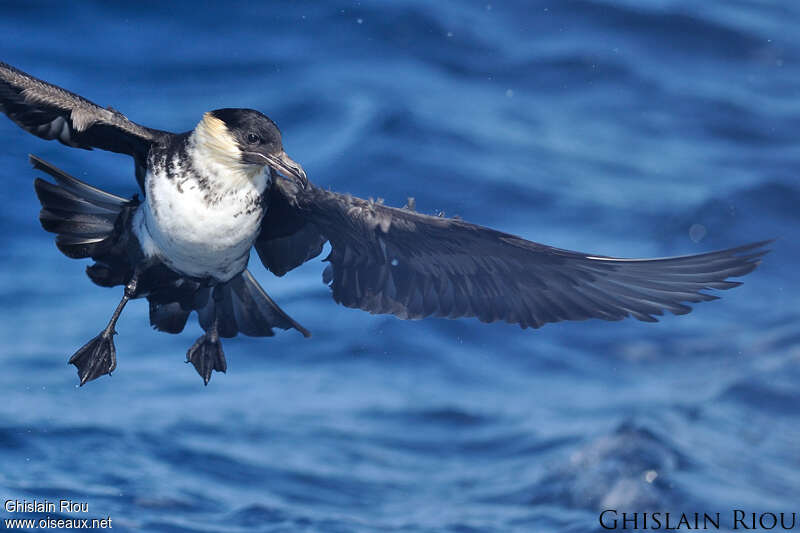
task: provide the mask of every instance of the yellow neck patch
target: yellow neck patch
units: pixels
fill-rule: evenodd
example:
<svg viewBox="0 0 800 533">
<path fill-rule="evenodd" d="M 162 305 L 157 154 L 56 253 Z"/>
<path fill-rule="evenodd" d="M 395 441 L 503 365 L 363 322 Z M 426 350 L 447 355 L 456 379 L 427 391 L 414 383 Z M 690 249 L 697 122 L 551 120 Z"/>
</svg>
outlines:
<svg viewBox="0 0 800 533">
<path fill-rule="evenodd" d="M 213 166 L 222 170 L 221 174 L 225 175 L 233 184 L 242 179 L 252 180 L 265 172 L 265 166 L 244 163 L 241 159 L 241 151 L 235 139 L 223 121 L 207 112 L 194 130 L 193 139 L 194 145 L 203 162 L 196 161 L 196 164 Z"/>
<path fill-rule="evenodd" d="M 240 160 L 240 150 L 234 138 L 223 121 L 215 117 L 210 112 L 206 112 L 195 130 L 196 141 L 203 150 L 207 152 L 208 156 L 224 164 L 238 163 Z"/>
</svg>

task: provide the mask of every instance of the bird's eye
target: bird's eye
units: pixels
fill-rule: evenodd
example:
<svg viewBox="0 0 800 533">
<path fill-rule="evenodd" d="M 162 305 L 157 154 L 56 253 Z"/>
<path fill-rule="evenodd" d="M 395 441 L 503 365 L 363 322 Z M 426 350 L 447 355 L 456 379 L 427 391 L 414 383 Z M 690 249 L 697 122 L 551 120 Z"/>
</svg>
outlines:
<svg viewBox="0 0 800 533">
<path fill-rule="evenodd" d="M 247 135 L 247 140 L 249 144 L 254 144 L 258 143 L 262 140 L 261 139 L 257 134 L 251 133 Z"/>
</svg>

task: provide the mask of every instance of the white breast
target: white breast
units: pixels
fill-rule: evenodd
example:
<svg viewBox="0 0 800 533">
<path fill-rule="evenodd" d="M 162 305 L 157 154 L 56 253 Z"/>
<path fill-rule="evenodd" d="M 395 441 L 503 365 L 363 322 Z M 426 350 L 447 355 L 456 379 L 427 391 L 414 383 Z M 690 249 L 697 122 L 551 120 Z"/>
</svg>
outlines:
<svg viewBox="0 0 800 533">
<path fill-rule="evenodd" d="M 207 181 L 203 184 L 197 176 L 186 176 L 180 168 L 173 168 L 172 177 L 168 177 L 163 169 L 146 175 L 146 199 L 133 218 L 134 228 L 146 256 L 158 258 L 179 273 L 196 277 L 211 277 L 219 281 L 227 281 L 242 271 L 247 265 L 250 249 L 258 235 L 263 214 L 261 195 L 267 184 L 267 176 L 262 174 L 242 180 L 237 176 L 228 176 L 228 183 L 235 183 L 235 187 L 210 187 Z"/>
</svg>

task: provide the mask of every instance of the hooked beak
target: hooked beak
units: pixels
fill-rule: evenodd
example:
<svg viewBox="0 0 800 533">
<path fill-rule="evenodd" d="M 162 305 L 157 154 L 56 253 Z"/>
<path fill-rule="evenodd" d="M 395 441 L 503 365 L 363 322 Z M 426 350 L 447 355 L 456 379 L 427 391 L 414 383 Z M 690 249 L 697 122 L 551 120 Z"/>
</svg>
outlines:
<svg viewBox="0 0 800 533">
<path fill-rule="evenodd" d="M 268 165 L 288 178 L 292 179 L 303 189 L 307 188 L 308 182 L 307 176 L 301 165 L 293 160 L 283 150 L 276 155 L 268 154 L 258 154 L 266 160 Z"/>
</svg>

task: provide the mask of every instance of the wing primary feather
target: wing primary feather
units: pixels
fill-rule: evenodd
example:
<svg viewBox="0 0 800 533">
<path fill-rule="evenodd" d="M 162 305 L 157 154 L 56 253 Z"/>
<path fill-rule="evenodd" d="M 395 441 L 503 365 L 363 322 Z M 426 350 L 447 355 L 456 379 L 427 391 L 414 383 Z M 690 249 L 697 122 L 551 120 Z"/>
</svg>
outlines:
<svg viewBox="0 0 800 533">
<path fill-rule="evenodd" d="M 548 322 L 594 318 L 617 321 L 627 316 L 653 323 L 664 311 L 682 315 L 691 311 L 690 304 L 719 298 L 702 290 L 730 289 L 742 283 L 728 279 L 749 273 L 758 266 L 770 240 L 695 255 L 650 259 L 624 259 L 592 255 L 554 248 L 460 220 L 434 217 L 312 187 L 292 191 L 291 203 L 332 245 L 323 279 L 338 303 L 376 313 L 391 313 L 403 318 L 419 318 L 430 315 L 448 317 L 473 316 L 484 322 L 503 320 L 525 327 L 539 327 Z"/>
</svg>

